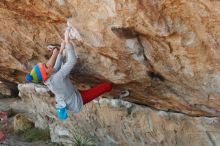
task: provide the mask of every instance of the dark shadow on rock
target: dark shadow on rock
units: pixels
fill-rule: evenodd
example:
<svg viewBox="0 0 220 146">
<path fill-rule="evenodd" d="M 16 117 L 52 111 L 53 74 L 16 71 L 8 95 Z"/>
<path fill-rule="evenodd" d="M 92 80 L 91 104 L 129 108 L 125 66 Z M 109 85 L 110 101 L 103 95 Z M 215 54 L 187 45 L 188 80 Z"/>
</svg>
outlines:
<svg viewBox="0 0 220 146">
<path fill-rule="evenodd" d="M 135 38 L 139 35 L 138 34 L 132 27 L 113 27 L 111 28 L 112 32 L 113 32 L 120 38 L 128 39 Z"/>
</svg>

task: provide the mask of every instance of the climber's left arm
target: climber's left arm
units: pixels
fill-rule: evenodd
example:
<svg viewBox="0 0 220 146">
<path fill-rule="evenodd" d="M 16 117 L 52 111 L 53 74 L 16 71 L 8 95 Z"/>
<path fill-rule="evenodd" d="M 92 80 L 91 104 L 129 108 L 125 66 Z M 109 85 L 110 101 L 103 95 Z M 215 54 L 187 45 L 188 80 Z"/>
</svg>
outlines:
<svg viewBox="0 0 220 146">
<path fill-rule="evenodd" d="M 65 45 L 65 44 L 63 41 L 61 44 L 60 51 L 56 59 L 55 65 L 54 66 L 55 72 L 59 71 L 61 68 L 62 63 L 63 59 L 63 55 L 62 55 Z"/>
<path fill-rule="evenodd" d="M 73 45 L 69 43 L 66 43 L 65 46 L 66 53 L 67 57 L 66 61 L 61 68 L 56 74 L 62 78 L 64 78 L 68 75 L 69 75 L 74 66 L 75 66 L 77 59 L 76 53 L 75 53 Z"/>
<path fill-rule="evenodd" d="M 61 67 L 62 63 L 62 54 L 59 53 L 58 55 L 54 66 L 55 72 L 59 71 Z"/>
</svg>

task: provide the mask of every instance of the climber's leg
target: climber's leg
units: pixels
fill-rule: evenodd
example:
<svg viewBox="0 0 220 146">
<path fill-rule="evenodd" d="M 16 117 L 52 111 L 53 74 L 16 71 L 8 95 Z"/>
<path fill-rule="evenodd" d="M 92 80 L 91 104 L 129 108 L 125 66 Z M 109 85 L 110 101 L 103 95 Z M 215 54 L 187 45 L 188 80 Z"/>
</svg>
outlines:
<svg viewBox="0 0 220 146">
<path fill-rule="evenodd" d="M 102 94 L 106 92 L 107 92 L 111 91 L 112 87 L 112 84 L 110 83 L 102 83 L 88 90 L 82 91 L 80 91 L 81 97 L 82 95 L 83 103 L 84 105 L 89 102 L 91 101 Z"/>
<path fill-rule="evenodd" d="M 53 67 L 55 63 L 57 57 L 59 53 L 59 50 L 57 49 L 53 49 L 53 50 L 52 54 L 50 58 L 47 62 L 46 64 L 48 68 L 49 66 L 52 67 Z"/>
</svg>

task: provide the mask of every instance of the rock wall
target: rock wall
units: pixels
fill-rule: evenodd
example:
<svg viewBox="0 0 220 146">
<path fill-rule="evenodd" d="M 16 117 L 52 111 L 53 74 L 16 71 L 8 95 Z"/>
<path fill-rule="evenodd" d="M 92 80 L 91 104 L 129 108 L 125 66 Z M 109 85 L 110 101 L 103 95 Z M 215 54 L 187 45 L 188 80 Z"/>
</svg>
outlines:
<svg viewBox="0 0 220 146">
<path fill-rule="evenodd" d="M 1 0 L 0 5 L 0 77 L 15 82 L 23 82 L 24 78 L 24 73 L 28 72 L 33 64 L 39 61 L 45 62 L 48 57 L 48 53 L 45 48 L 47 43 L 60 42 L 66 25 L 67 18 L 71 16 L 71 22 L 79 31 L 82 36 L 84 43 L 76 47 L 79 56 L 78 65 L 75 69 L 72 75 L 73 79 L 90 85 L 99 80 L 108 80 L 116 84 L 115 92 L 118 90 L 127 89 L 131 90 L 131 96 L 125 100 L 150 106 L 161 110 L 174 111 L 180 112 L 195 116 L 210 116 L 215 117 L 220 115 L 220 65 L 219 61 L 220 23 L 220 1 L 216 0 L 193 0 L 189 1 L 185 0 L 178 1 L 172 0 L 161 1 L 149 0 L 61 0 Z"/>
<path fill-rule="evenodd" d="M 0 100 L 1 98 L 10 97 L 16 97 L 18 96 L 18 92 L 17 85 L 16 83 L 10 82 L 6 80 L 0 79 Z"/>
<path fill-rule="evenodd" d="M 69 112 L 69 118 L 65 121 L 59 121 L 54 118 L 54 106 L 53 106 L 47 102 L 52 98 L 48 92 L 48 89 L 41 85 L 29 84 L 20 84 L 19 87 L 20 94 L 22 101 L 19 105 L 24 105 L 29 113 L 33 113 L 28 115 L 35 122 L 35 126 L 42 128 L 49 126 L 51 131 L 51 138 L 53 142 L 60 142 L 66 145 L 73 146 L 74 137 L 77 133 L 83 137 L 92 138 L 96 145 L 105 146 L 113 146 L 117 145 L 130 146 L 200 146 L 202 145 L 207 146 L 220 146 L 220 118 L 198 117 L 192 117 L 179 113 L 174 113 L 154 110 L 148 107 L 142 106 L 128 102 L 116 99 L 100 98 L 91 103 L 87 104 L 79 115 L 74 115 Z M 14 104 L 12 107 L 16 107 Z"/>
</svg>

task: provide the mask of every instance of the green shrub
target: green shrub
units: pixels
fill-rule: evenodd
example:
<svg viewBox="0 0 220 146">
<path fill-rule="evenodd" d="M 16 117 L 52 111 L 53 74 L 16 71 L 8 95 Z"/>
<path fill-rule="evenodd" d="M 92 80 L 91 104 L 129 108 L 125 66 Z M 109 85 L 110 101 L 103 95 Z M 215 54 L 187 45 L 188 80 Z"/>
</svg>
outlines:
<svg viewBox="0 0 220 146">
<path fill-rule="evenodd" d="M 30 129 L 29 129 L 25 131 L 20 131 L 16 134 L 21 138 L 21 140 L 28 142 L 37 141 L 43 141 L 50 140 L 50 132 L 49 128 L 43 129 L 36 128 L 32 128 Z"/>
<path fill-rule="evenodd" d="M 83 136 L 79 134 L 75 133 L 73 136 L 73 139 L 72 139 L 74 146 L 91 146 L 95 145 L 95 143 L 93 139 L 92 138 Z"/>
</svg>

